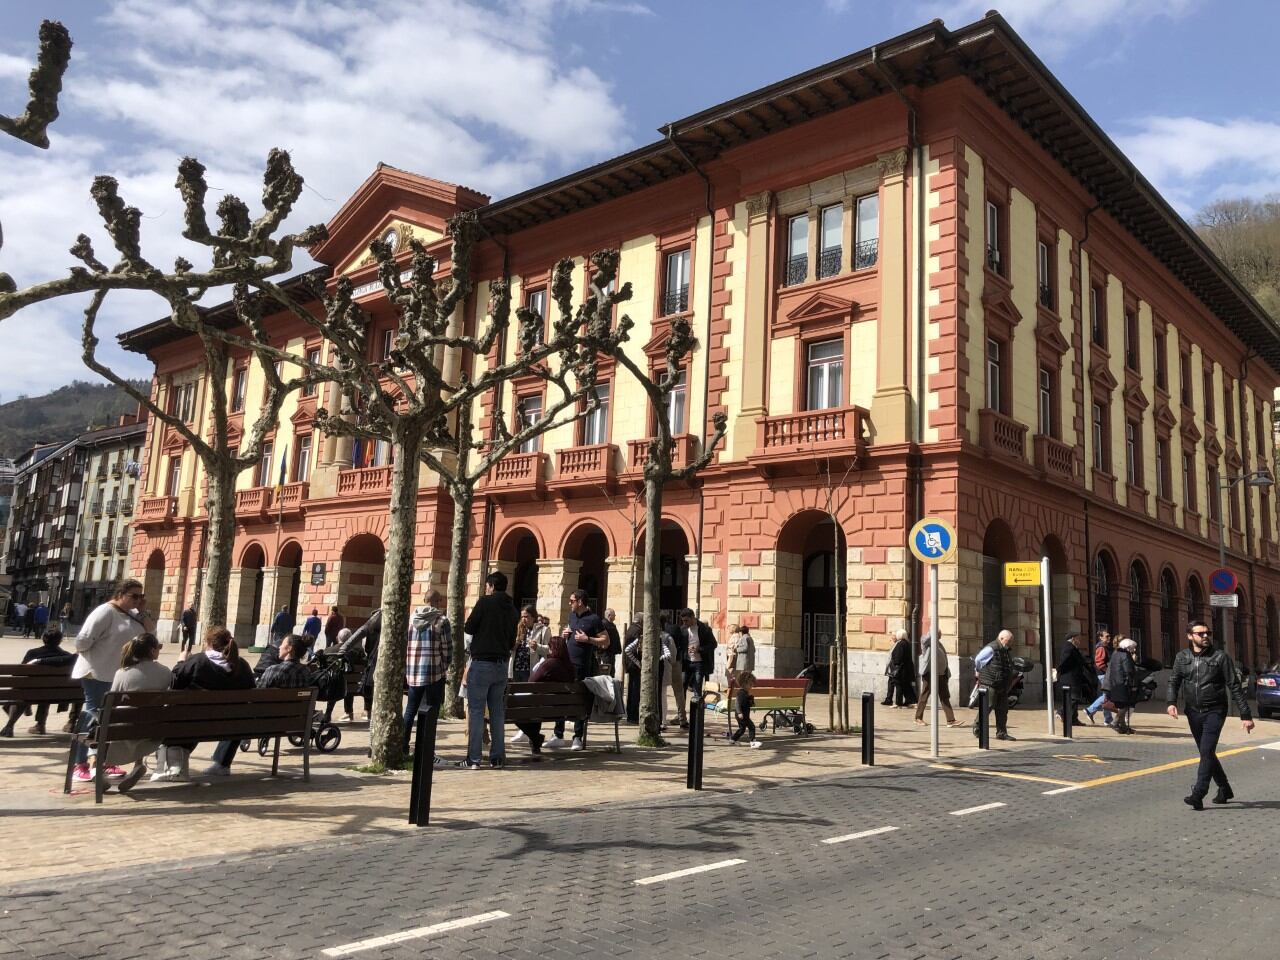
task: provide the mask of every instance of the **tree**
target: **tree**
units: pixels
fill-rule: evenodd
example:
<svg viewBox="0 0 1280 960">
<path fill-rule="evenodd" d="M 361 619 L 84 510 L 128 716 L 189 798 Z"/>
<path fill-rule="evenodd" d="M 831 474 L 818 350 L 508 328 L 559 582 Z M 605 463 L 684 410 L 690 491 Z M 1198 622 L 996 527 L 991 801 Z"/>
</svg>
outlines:
<svg viewBox="0 0 1280 960">
<path fill-rule="evenodd" d="M 1198 231 L 1212 250 L 1268 312 L 1274 317 L 1280 317 L 1280 194 L 1273 194 L 1259 200 L 1245 198 L 1217 200 L 1209 204 L 1196 215 L 1195 221 Z"/>
<path fill-rule="evenodd" d="M 626 370 L 644 390 L 654 414 L 657 435 L 650 440 L 643 469 L 643 487 L 645 515 L 644 585 L 642 659 L 645 664 L 656 664 L 660 655 L 660 535 L 664 490 L 669 482 L 690 479 L 710 462 L 726 431 L 727 417 L 722 411 L 713 416 L 713 433 L 704 441 L 699 455 L 683 467 L 673 466 L 673 444 L 669 410 L 670 397 L 679 380 L 681 362 L 696 344 L 688 319 L 682 316 L 672 317 L 666 349 L 664 369 L 656 378 L 625 352 L 624 345 L 628 340 L 633 321 L 623 314 L 614 333 L 604 324 L 587 338 L 588 344 L 601 353 L 613 357 L 617 365 Z M 658 697 L 660 693 L 655 670 L 645 669 L 642 673 L 639 744 L 657 746 L 664 744 L 659 729 Z"/>
</svg>

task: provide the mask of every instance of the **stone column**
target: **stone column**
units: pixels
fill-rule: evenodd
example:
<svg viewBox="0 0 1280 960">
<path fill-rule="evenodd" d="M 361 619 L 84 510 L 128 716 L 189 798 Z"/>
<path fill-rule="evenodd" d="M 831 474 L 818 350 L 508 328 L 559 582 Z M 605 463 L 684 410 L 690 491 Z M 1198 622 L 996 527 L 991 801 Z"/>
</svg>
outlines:
<svg viewBox="0 0 1280 960">
<path fill-rule="evenodd" d="M 877 443 L 903 443 L 910 438 L 911 397 L 907 379 L 907 345 L 910 341 L 910 314 L 908 310 L 907 269 L 911 252 L 907 250 L 906 218 L 908 203 L 904 173 L 908 152 L 903 148 L 877 157 L 881 178 L 879 195 L 880 229 L 878 258 L 881 296 L 877 321 L 877 388 L 872 398 L 871 415 L 875 427 Z"/>
<path fill-rule="evenodd" d="M 257 641 L 255 645 L 265 645 L 270 640 L 270 624 L 282 606 L 290 605 L 292 581 L 293 576 L 298 572 L 297 568 L 279 567 L 264 567 L 260 618 L 263 622 L 257 625 Z M 291 611 L 298 621 L 297 629 L 306 618 L 301 615 L 301 611 L 295 609 Z"/>
<path fill-rule="evenodd" d="M 640 558 L 624 556 L 606 558 L 607 595 L 611 598 L 610 604 L 616 611 L 619 623 L 625 631 L 625 626 L 633 621 L 643 610 L 643 564 Z"/>
<path fill-rule="evenodd" d="M 227 611 L 227 625 L 242 650 L 256 644 L 256 625 L 253 621 L 252 603 L 258 570 L 249 568 L 233 568 L 230 572 L 228 584 Z M 202 633 L 211 625 L 199 624 Z"/>
<path fill-rule="evenodd" d="M 739 461 L 755 450 L 757 434 L 756 420 L 767 413 L 766 361 L 769 344 L 767 325 L 769 292 L 769 217 L 772 195 L 768 190 L 747 198 L 748 226 L 746 301 L 743 313 L 743 351 L 740 404 L 732 434 L 732 443 L 725 456 L 729 461 Z"/>
<path fill-rule="evenodd" d="M 581 564 L 577 559 L 539 559 L 537 563 L 539 574 L 539 590 L 538 607 L 539 613 L 548 617 L 551 625 L 551 629 L 554 633 L 567 624 L 569 611 L 568 602 L 569 594 L 577 587 Z"/>
</svg>

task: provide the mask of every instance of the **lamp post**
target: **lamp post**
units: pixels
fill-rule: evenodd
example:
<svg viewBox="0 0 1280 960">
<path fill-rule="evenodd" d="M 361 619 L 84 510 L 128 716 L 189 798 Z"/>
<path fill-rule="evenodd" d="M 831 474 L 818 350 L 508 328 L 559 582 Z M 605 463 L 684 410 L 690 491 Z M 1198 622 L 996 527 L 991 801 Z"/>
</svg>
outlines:
<svg viewBox="0 0 1280 960">
<path fill-rule="evenodd" d="M 1225 546 L 1225 528 L 1227 521 L 1227 506 L 1224 494 L 1228 494 L 1235 484 L 1243 482 L 1249 487 L 1267 489 L 1274 485 L 1274 480 L 1264 468 L 1249 473 L 1231 477 L 1224 477 L 1219 480 L 1219 501 L 1218 530 L 1219 568 L 1226 568 Z M 1223 612 L 1223 649 L 1229 652 L 1232 630 L 1232 618 Z M 1238 648 L 1234 655 L 1239 658 Z"/>
</svg>

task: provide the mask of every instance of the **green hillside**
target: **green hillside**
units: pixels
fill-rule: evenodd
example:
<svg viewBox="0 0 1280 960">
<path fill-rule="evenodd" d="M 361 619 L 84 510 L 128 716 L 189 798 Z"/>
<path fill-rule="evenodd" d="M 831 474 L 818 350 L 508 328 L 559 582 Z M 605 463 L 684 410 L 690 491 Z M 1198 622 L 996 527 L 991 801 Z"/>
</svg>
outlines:
<svg viewBox="0 0 1280 960">
<path fill-rule="evenodd" d="M 0 405 L 0 457 L 15 458 L 38 442 L 67 440 L 92 428 L 115 424 L 121 414 L 136 412 L 136 404 L 115 386 L 77 381 L 40 397 L 23 396 Z"/>
</svg>

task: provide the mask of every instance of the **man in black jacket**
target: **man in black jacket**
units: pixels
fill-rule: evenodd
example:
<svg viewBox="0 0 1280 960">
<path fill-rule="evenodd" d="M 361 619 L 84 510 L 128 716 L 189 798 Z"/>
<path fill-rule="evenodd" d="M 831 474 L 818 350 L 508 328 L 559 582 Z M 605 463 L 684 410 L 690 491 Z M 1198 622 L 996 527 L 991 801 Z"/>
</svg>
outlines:
<svg viewBox="0 0 1280 960">
<path fill-rule="evenodd" d="M 507 576 L 496 571 L 486 577 L 486 595 L 480 598 L 470 612 L 463 631 L 471 636 L 469 661 L 466 670 L 468 729 L 468 750 L 465 766 L 470 769 L 479 769 L 483 750 L 483 733 L 486 705 L 489 713 L 490 731 L 490 765 L 498 769 L 505 765 L 505 739 L 503 734 L 508 663 L 514 646 L 518 615 L 514 602 L 506 592 Z"/>
<path fill-rule="evenodd" d="M 684 687 L 698 697 L 702 697 L 703 681 L 713 674 L 717 644 L 714 634 L 709 625 L 697 619 L 692 608 L 684 608 L 680 613 L 680 626 L 675 632 L 679 643 L 676 652 L 681 661 L 684 674 Z"/>
<path fill-rule="evenodd" d="M 993 655 L 981 666 L 978 677 L 979 685 L 987 688 L 990 693 L 989 711 L 994 709 L 996 720 L 996 740 L 1016 740 L 1007 730 L 1007 718 L 1009 707 L 1008 693 L 1014 679 L 1015 673 L 1012 654 L 1008 650 L 1014 636 L 1008 629 L 999 631 L 996 641 L 989 645 Z M 980 719 L 976 717 L 973 727 L 974 736 L 978 736 Z"/>
<path fill-rule="evenodd" d="M 1189 623 L 1187 636 L 1190 646 L 1176 655 L 1168 686 L 1168 715 L 1176 719 L 1178 694 L 1182 693 L 1189 726 L 1200 752 L 1196 781 L 1190 794 L 1183 801 L 1196 810 L 1203 810 L 1203 802 L 1211 779 L 1218 787 L 1213 803 L 1226 804 L 1234 795 L 1223 768 L 1216 755 L 1216 748 L 1228 711 L 1228 695 L 1236 704 L 1245 733 L 1252 733 L 1254 723 L 1233 663 L 1225 651 L 1213 649 L 1211 629 L 1201 620 Z"/>
</svg>

